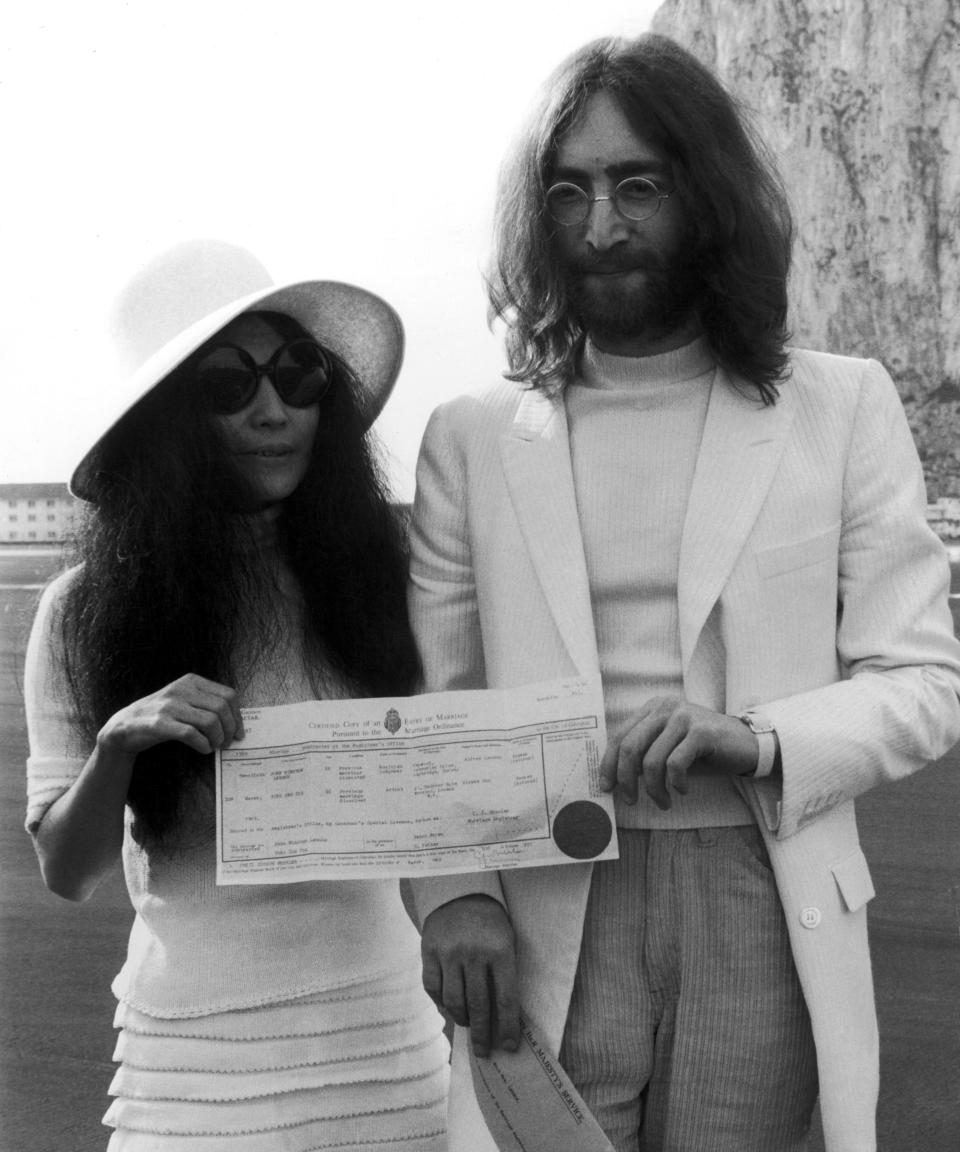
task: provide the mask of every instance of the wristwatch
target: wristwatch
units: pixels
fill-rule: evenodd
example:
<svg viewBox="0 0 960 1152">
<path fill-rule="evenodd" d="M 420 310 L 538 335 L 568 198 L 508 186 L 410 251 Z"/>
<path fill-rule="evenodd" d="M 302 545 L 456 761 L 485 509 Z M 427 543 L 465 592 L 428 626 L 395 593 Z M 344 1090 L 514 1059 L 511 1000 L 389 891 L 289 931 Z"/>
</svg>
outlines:
<svg viewBox="0 0 960 1152">
<path fill-rule="evenodd" d="M 759 713 L 747 711 L 737 715 L 737 719 L 744 723 L 754 734 L 758 741 L 758 761 L 754 773 L 746 774 L 747 778 L 758 779 L 769 776 L 773 769 L 776 757 L 777 745 L 774 726 L 766 717 Z"/>
</svg>

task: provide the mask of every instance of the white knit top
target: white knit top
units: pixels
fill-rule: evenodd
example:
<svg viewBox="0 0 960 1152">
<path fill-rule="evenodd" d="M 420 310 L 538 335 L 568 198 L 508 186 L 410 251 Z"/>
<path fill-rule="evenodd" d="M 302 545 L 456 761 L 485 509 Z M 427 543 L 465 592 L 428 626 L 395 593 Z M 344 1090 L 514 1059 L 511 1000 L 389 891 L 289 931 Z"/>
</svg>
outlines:
<svg viewBox="0 0 960 1152">
<path fill-rule="evenodd" d="M 222 1010 L 258 1006 L 355 983 L 419 965 L 419 938 L 403 907 L 396 882 L 363 880 L 218 887 L 215 881 L 215 832 L 213 795 L 199 790 L 189 827 L 169 844 L 142 846 L 132 837 L 129 812 L 122 854 L 126 882 L 135 913 L 126 962 L 114 983 L 116 996 L 143 1013 L 166 1018 L 201 1016 Z M 63 683 L 56 607 L 72 574 L 67 572 L 44 591 L 27 650 L 24 687 L 29 736 L 27 828 L 36 828 L 47 809 L 77 778 L 91 750 L 82 736 Z M 244 707 L 290 703 L 314 697 L 297 642 L 288 639 L 285 649 L 254 665 L 245 685 L 237 687 Z"/>
<path fill-rule="evenodd" d="M 566 390 L 572 466 L 589 580 L 604 691 L 608 734 L 612 736 L 644 701 L 654 696 L 683 694 L 678 622 L 677 585 L 681 534 L 716 365 L 705 337 L 677 350 L 646 358 L 609 356 L 587 342 L 578 379 Z M 671 809 L 660 811 L 642 790 L 637 806 L 617 805 L 618 824 L 623 827 L 698 827 L 753 823 L 752 816 L 728 777 L 692 775 L 687 796 L 674 795 Z"/>
</svg>

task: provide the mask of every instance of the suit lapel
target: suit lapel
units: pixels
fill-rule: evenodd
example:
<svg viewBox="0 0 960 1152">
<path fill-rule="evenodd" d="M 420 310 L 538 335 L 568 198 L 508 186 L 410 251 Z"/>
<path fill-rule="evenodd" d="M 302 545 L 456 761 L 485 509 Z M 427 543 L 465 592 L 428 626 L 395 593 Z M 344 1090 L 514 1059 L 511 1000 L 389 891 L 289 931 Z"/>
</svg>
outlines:
<svg viewBox="0 0 960 1152">
<path fill-rule="evenodd" d="M 738 389 L 722 369 L 716 370 L 682 534 L 678 582 L 678 603 L 683 670 L 686 674 L 701 631 L 726 582 L 759 513 L 777 468 L 794 414 L 793 394 L 787 385 L 774 407 L 759 408 L 753 389 L 741 383 Z M 501 440 L 501 458 L 514 509 L 547 603 L 574 664 L 584 674 L 598 670 L 598 659 L 589 588 L 570 460 L 567 420 L 563 403 L 532 390 L 524 394 L 511 429 Z"/>
<path fill-rule="evenodd" d="M 550 398 L 532 389 L 524 394 L 511 429 L 501 440 L 502 463 L 513 506 L 545 598 L 575 667 L 582 675 L 598 671 L 598 659 L 589 588 L 573 480 L 566 415 L 562 400 Z"/>
<path fill-rule="evenodd" d="M 760 407 L 754 390 L 741 382 L 739 388 L 719 367 L 711 393 L 682 535 L 678 579 L 678 603 L 683 670 L 686 676 L 699 635 L 733 568 L 761 508 L 778 465 L 794 413 L 793 394 L 787 385 L 774 407 Z"/>
</svg>

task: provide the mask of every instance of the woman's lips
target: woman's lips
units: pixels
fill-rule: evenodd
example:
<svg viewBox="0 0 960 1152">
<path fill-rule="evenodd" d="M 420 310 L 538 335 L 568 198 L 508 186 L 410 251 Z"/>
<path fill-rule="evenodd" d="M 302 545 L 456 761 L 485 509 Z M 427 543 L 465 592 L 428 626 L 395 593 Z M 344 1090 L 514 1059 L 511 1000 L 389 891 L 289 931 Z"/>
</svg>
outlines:
<svg viewBox="0 0 960 1152">
<path fill-rule="evenodd" d="M 276 446 L 257 448 L 249 448 L 241 451 L 241 455 L 250 455 L 259 457 L 276 458 L 283 457 L 291 454 L 295 451 L 292 446 L 282 445 L 284 446 Z"/>
</svg>

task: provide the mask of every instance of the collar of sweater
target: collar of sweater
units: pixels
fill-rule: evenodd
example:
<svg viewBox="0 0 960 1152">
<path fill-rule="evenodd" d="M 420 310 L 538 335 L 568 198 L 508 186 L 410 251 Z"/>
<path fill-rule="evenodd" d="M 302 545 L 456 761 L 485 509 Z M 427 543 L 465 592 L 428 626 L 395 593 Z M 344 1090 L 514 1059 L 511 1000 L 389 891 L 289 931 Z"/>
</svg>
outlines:
<svg viewBox="0 0 960 1152">
<path fill-rule="evenodd" d="M 654 392 L 667 385 L 695 379 L 713 370 L 717 363 L 705 336 L 701 336 L 690 343 L 668 352 L 647 357 L 616 356 L 603 352 L 587 338 L 581 358 L 577 382 L 600 390 L 630 390 L 636 392 Z"/>
</svg>

